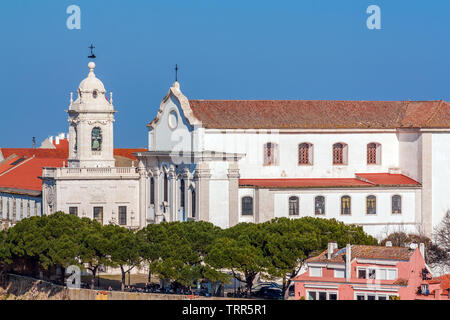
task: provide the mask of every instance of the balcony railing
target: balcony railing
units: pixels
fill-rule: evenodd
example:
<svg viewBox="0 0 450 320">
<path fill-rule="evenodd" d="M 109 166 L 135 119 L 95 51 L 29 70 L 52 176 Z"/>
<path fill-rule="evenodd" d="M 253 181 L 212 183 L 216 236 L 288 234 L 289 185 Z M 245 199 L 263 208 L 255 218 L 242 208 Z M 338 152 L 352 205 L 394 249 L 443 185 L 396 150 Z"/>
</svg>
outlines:
<svg viewBox="0 0 450 320">
<path fill-rule="evenodd" d="M 50 177 L 57 178 L 64 177 L 101 176 L 136 176 L 138 173 L 137 168 L 133 167 L 100 167 L 98 168 L 43 168 L 43 177 Z"/>
</svg>

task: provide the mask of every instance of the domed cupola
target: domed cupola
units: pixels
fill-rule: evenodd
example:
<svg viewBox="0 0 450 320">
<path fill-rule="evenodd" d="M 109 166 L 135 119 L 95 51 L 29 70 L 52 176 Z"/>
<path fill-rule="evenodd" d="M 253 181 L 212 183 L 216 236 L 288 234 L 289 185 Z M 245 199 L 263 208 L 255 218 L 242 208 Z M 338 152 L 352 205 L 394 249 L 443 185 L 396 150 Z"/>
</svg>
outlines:
<svg viewBox="0 0 450 320">
<path fill-rule="evenodd" d="M 114 110 L 113 109 L 112 101 L 108 101 L 105 95 L 106 91 L 104 85 L 101 80 L 96 77 L 94 71 L 95 66 L 96 66 L 94 62 L 89 62 L 88 66 L 90 70 L 88 77 L 82 80 L 78 88 L 78 96 L 76 100 L 70 104 L 69 110 L 78 111 L 86 111 L 90 110 L 101 111 L 103 110 L 108 111 Z"/>
<path fill-rule="evenodd" d="M 101 80 L 96 77 L 94 72 L 95 62 L 89 62 L 88 66 L 90 70 L 89 75 L 79 84 L 77 100 L 73 101 L 73 94 L 70 95 L 70 105 L 67 111 L 68 115 L 69 129 L 69 154 L 68 163 L 69 167 L 85 167 L 89 168 L 98 167 L 114 167 L 115 163 L 113 152 L 114 148 L 113 140 L 114 132 L 113 134 L 114 113 L 116 112 L 112 103 L 112 93 L 109 100 L 105 97 L 106 91 Z"/>
</svg>

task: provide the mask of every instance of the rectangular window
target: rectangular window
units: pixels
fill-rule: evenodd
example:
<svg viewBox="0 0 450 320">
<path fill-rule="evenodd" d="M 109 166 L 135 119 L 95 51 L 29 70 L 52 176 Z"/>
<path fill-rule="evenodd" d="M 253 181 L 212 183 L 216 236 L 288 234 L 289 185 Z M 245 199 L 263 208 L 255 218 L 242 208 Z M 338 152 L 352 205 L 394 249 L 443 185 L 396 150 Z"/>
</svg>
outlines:
<svg viewBox="0 0 450 320">
<path fill-rule="evenodd" d="M 295 196 L 291 196 L 293 197 L 289 197 L 289 215 L 299 215 L 299 198 Z"/>
<path fill-rule="evenodd" d="M 78 216 L 78 207 L 69 207 L 69 214 L 72 215 Z"/>
<path fill-rule="evenodd" d="M 375 215 L 376 213 L 376 197 L 372 195 L 368 196 L 367 195 L 366 202 L 366 213 L 369 215 Z"/>
<path fill-rule="evenodd" d="M 310 152 L 312 147 L 313 146 L 307 143 L 303 143 L 299 145 L 299 148 L 298 153 L 299 151 L 298 157 L 298 161 L 299 165 L 311 164 L 312 162 L 310 158 Z"/>
<path fill-rule="evenodd" d="M 277 165 L 277 153 L 278 151 L 277 144 L 268 142 L 264 146 L 264 165 Z"/>
<path fill-rule="evenodd" d="M 248 196 L 246 196 L 242 198 L 242 215 L 253 215 L 253 198 Z"/>
<path fill-rule="evenodd" d="M 344 164 L 344 145 L 340 143 L 337 143 L 333 145 L 333 164 L 336 165 L 340 165 Z"/>
<path fill-rule="evenodd" d="M 358 279 L 366 279 L 366 269 L 358 269 Z"/>
<path fill-rule="evenodd" d="M 378 298 L 378 300 L 387 300 L 387 296 L 385 295 L 379 295 Z"/>
<path fill-rule="evenodd" d="M 119 206 L 119 224 L 122 225 L 126 225 L 127 223 L 127 207 L 125 206 Z"/>
<path fill-rule="evenodd" d="M 367 296 L 367 300 L 376 300 L 376 295 L 372 294 L 368 294 Z"/>
<path fill-rule="evenodd" d="M 367 145 L 367 163 L 370 164 L 377 164 L 377 146 L 375 143 L 371 143 Z"/>
<path fill-rule="evenodd" d="M 337 300 L 337 293 L 329 293 L 328 300 Z"/>
<path fill-rule="evenodd" d="M 376 269 L 368 269 L 368 279 L 376 279 Z"/>
<path fill-rule="evenodd" d="M 356 296 L 356 300 L 365 300 L 365 295 L 363 294 L 357 294 Z"/>
<path fill-rule="evenodd" d="M 93 210 L 94 215 L 94 219 L 101 223 L 102 225 L 103 223 L 103 207 L 94 207 Z"/>
<path fill-rule="evenodd" d="M 395 269 L 387 269 L 387 280 L 393 280 L 397 279 L 397 270 Z"/>
<path fill-rule="evenodd" d="M 387 270 L 385 269 L 377 269 L 376 274 L 377 272 L 376 277 L 376 279 L 382 280 L 386 280 L 387 278 Z"/>
<path fill-rule="evenodd" d="M 319 292 L 319 299 L 317 300 L 327 300 L 327 293 L 325 292 Z"/>
<path fill-rule="evenodd" d="M 308 300 L 316 300 L 316 292 L 312 291 L 311 290 L 308 294 Z"/>
<path fill-rule="evenodd" d="M 334 277 L 337 278 L 345 278 L 345 269 L 334 269 Z"/>
<path fill-rule="evenodd" d="M 311 267 L 309 268 L 310 272 L 310 276 L 313 277 L 321 277 L 322 275 L 322 268 L 320 267 Z"/>
<path fill-rule="evenodd" d="M 154 204 L 155 202 L 155 185 L 154 178 L 150 178 L 150 204 Z"/>
<path fill-rule="evenodd" d="M 325 215 L 325 200 L 324 196 L 316 196 L 315 199 L 315 215 Z"/>
<path fill-rule="evenodd" d="M 392 196 L 392 214 L 401 214 L 402 211 L 401 206 L 401 199 L 400 195 L 396 195 Z"/>
<path fill-rule="evenodd" d="M 351 213 L 351 200 L 350 196 L 342 196 L 341 199 L 341 215 L 350 215 Z"/>
</svg>

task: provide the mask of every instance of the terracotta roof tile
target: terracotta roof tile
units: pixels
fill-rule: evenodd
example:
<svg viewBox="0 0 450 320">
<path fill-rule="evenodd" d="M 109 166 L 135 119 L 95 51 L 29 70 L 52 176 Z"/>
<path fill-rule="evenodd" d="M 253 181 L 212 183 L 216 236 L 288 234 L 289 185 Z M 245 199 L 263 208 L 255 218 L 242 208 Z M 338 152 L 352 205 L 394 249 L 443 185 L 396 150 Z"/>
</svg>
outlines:
<svg viewBox="0 0 450 320">
<path fill-rule="evenodd" d="M 405 247 L 394 247 L 376 246 L 356 245 L 352 245 L 351 250 L 352 256 L 352 260 L 356 258 L 361 258 L 374 259 L 408 261 L 414 252 L 415 251 Z M 310 258 L 305 261 L 310 262 L 322 262 L 345 263 L 345 257 L 346 247 L 341 249 L 336 249 L 333 253 L 332 259 L 328 260 L 327 257 L 327 250 L 323 252 L 319 255 L 315 257 Z"/>
<path fill-rule="evenodd" d="M 371 128 L 405 128 L 414 127 L 431 128 L 437 127 L 450 128 L 450 103 L 443 101 L 342 101 L 318 100 L 189 100 L 190 105 L 196 118 L 200 120 L 205 128 L 230 129 L 292 129 L 360 128 L 364 129 Z"/>
<path fill-rule="evenodd" d="M 406 176 L 399 174 L 379 173 L 361 174 L 357 173 L 355 178 L 311 178 L 289 179 L 239 179 L 239 187 L 277 188 L 318 188 L 325 187 L 329 188 L 334 187 L 367 187 L 390 186 L 408 187 L 413 186 L 420 186 L 420 183 Z"/>
<path fill-rule="evenodd" d="M 42 190 L 42 181 L 38 177 L 42 175 L 42 167 L 62 167 L 63 163 L 66 160 L 59 158 L 29 158 L 21 163 L 15 166 L 9 171 L 5 173 L 0 174 L 0 187 L 9 188 L 29 190 Z"/>
</svg>

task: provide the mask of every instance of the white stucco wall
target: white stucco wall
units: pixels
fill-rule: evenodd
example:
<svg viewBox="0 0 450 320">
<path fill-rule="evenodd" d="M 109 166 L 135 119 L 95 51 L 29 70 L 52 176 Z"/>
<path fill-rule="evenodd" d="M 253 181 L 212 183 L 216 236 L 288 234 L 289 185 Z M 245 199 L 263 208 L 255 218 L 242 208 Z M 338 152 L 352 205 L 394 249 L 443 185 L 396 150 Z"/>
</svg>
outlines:
<svg viewBox="0 0 450 320">
<path fill-rule="evenodd" d="M 163 111 L 158 122 L 155 126 L 154 130 L 149 131 L 149 139 L 155 139 L 155 143 L 149 143 L 149 150 L 168 151 L 192 151 L 192 144 L 191 133 L 193 128 L 191 127 L 184 116 L 180 105 L 174 96 L 170 96 L 163 105 Z M 169 115 L 173 112 L 176 116 L 176 127 L 172 128 L 169 124 Z"/>
<path fill-rule="evenodd" d="M 415 180 L 422 183 L 422 168 L 421 145 L 422 145 L 421 138 L 421 134 L 418 132 L 407 132 L 401 131 L 398 133 L 399 145 L 399 166 L 402 173 Z"/>
<path fill-rule="evenodd" d="M 380 239 L 393 231 L 417 232 L 417 226 L 420 207 L 420 192 L 418 189 L 362 190 L 353 189 L 351 190 L 329 190 L 311 189 L 275 190 L 270 191 L 274 196 L 274 217 L 286 217 L 295 218 L 307 216 L 323 218 L 334 218 L 347 224 L 357 224 L 362 225 L 366 232 Z M 366 215 L 366 197 L 369 195 L 376 195 L 377 215 Z M 325 197 L 325 215 L 314 215 L 314 198 L 320 195 Z M 340 200 L 343 195 L 349 195 L 351 198 L 351 215 L 341 215 Z M 399 194 L 402 198 L 402 214 L 392 214 L 391 208 L 391 197 Z M 289 216 L 289 196 L 295 196 L 299 197 L 299 216 Z M 240 188 L 239 193 L 240 201 L 242 197 L 248 195 L 254 197 L 254 205 L 256 200 L 255 193 L 259 191 L 249 188 Z M 240 222 L 253 222 L 253 216 L 241 216 L 241 202 L 239 204 L 239 210 Z"/>
<path fill-rule="evenodd" d="M 78 217 L 84 217 L 93 218 L 93 207 L 103 207 L 103 223 L 107 225 L 113 216 L 117 224 L 119 223 L 118 206 L 127 206 L 127 226 L 139 226 L 139 180 L 62 180 L 57 182 L 57 211 L 63 211 L 68 214 L 70 206 L 78 207 Z M 134 219 L 130 219 L 133 215 Z"/>
<path fill-rule="evenodd" d="M 449 186 L 450 174 L 450 133 L 433 133 L 432 136 L 432 224 L 434 229 L 441 221 L 447 210 L 450 210 L 450 190 Z"/>
<path fill-rule="evenodd" d="M 222 228 L 229 228 L 229 193 L 228 191 L 229 185 L 228 181 L 224 180 L 210 180 L 210 191 L 209 212 L 209 216 L 210 222 Z"/>
<path fill-rule="evenodd" d="M 399 143 L 395 132 L 387 133 L 278 133 L 236 133 L 229 131 L 225 134 L 212 133 L 207 129 L 204 140 L 204 146 L 205 150 L 245 153 L 245 157 L 239 161 L 239 166 L 241 178 L 293 178 L 306 177 L 315 178 L 338 177 L 354 177 L 354 173 L 375 172 L 388 172 L 389 168 L 399 166 Z M 263 166 L 263 145 L 268 142 L 276 142 L 279 146 L 279 166 Z M 337 142 L 343 142 L 348 144 L 348 165 L 336 166 L 332 165 L 332 145 Z M 305 142 L 313 144 L 313 165 L 298 165 L 298 144 Z M 376 142 L 381 144 L 381 165 L 367 165 L 367 143 Z"/>
</svg>

